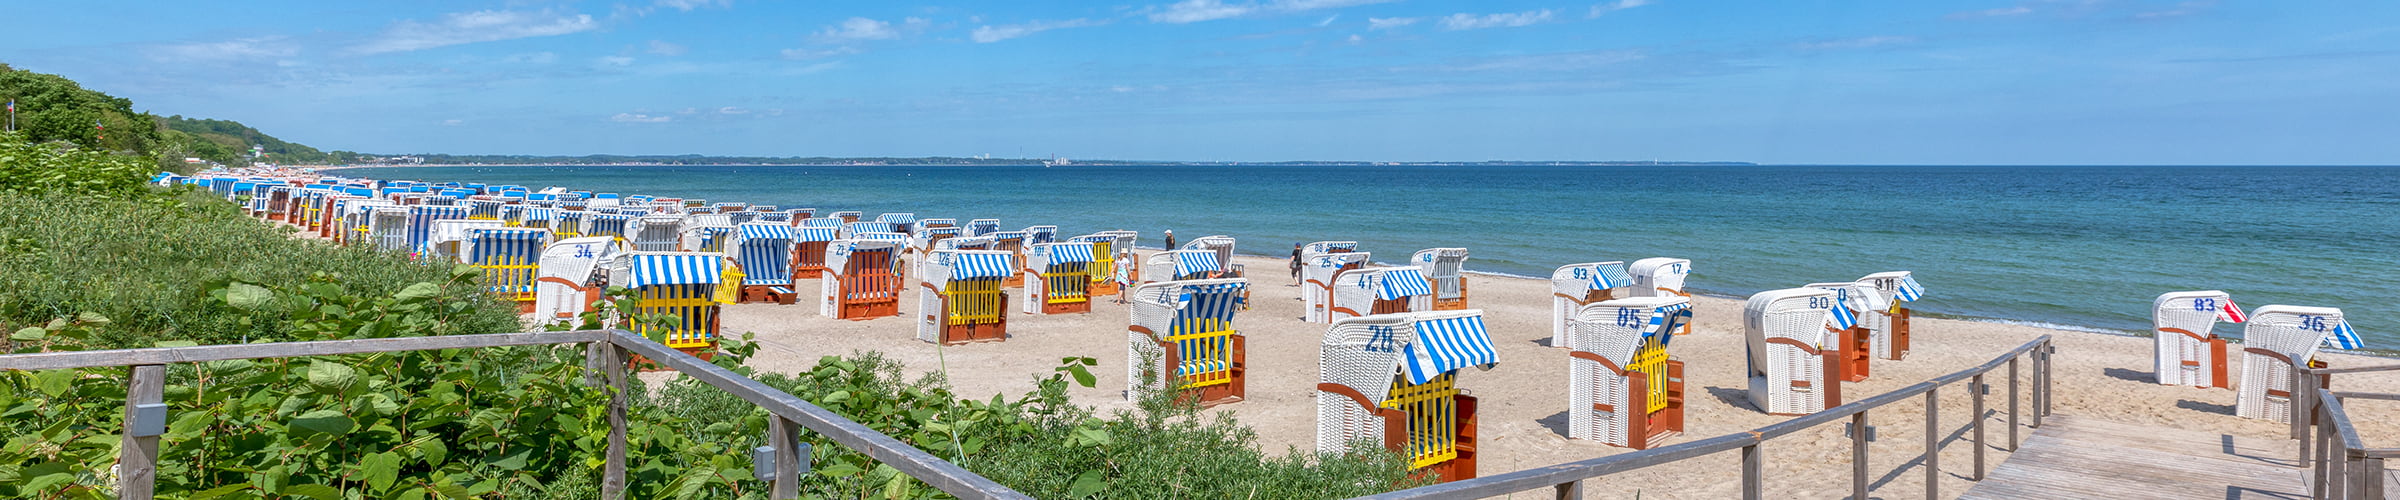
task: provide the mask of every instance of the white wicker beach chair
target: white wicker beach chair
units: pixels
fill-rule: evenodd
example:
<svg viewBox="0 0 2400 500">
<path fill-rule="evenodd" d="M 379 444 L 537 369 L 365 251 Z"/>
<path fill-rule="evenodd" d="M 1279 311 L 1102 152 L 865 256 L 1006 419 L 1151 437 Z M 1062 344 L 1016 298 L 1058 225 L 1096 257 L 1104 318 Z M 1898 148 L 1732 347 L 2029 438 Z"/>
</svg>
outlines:
<svg viewBox="0 0 2400 500">
<path fill-rule="evenodd" d="M 970 236 L 985 236 L 999 231 L 999 221 L 996 219 L 972 219 L 967 223 L 965 235 Z"/>
<path fill-rule="evenodd" d="M 1843 310 L 1837 316 L 1844 314 L 1850 326 L 1846 328 L 1834 328 L 1828 333 L 1842 381 L 1857 382 L 1866 380 L 1871 375 L 1872 345 L 1877 342 L 1891 343 L 1888 337 L 1878 341 L 1877 337 L 1887 335 L 1889 330 L 1874 330 L 1872 321 L 1891 306 L 1874 287 L 1863 282 L 1844 283 L 1813 283 L 1804 287 L 1831 290 L 1836 293 L 1835 308 Z"/>
<path fill-rule="evenodd" d="M 805 225 L 794 229 L 794 246 L 792 260 L 793 281 L 820 278 L 826 267 L 827 249 L 833 241 L 838 240 L 838 228 L 834 227 Z M 807 219 L 812 221 L 830 219 Z"/>
<path fill-rule="evenodd" d="M 1330 312 L 1333 302 L 1333 285 L 1336 276 L 1345 271 L 1362 268 L 1371 258 L 1371 252 L 1336 252 L 1311 254 L 1304 258 L 1303 275 L 1304 279 L 1303 290 L 1304 305 L 1306 309 L 1304 320 L 1315 323 L 1331 323 L 1335 317 Z"/>
<path fill-rule="evenodd" d="M 1749 394 L 1751 401 L 1767 413 L 1777 415 L 1800 415 L 1812 413 L 1841 404 L 1837 365 L 1827 323 L 1838 296 L 1830 289 L 1796 288 L 1761 292 L 1751 297 L 1745 305 L 1744 322 L 1749 370 Z"/>
<path fill-rule="evenodd" d="M 1218 270 L 1221 275 L 1227 277 L 1240 277 L 1240 268 L 1234 262 L 1234 252 L 1236 244 L 1236 239 L 1230 236 L 1222 235 L 1214 235 L 1198 238 L 1185 242 L 1179 250 L 1199 250 L 1213 252 L 1216 261 L 1220 266 Z"/>
<path fill-rule="evenodd" d="M 1571 336 L 1577 342 L 1570 353 L 1569 430 L 1570 438 L 1595 440 L 1612 445 L 1645 450 L 1662 438 L 1683 431 L 1684 394 L 1683 363 L 1669 358 L 1666 349 L 1679 326 L 1691 318 L 1688 297 L 1631 297 L 1584 305 L 1570 326 L 1578 332 Z"/>
<path fill-rule="evenodd" d="M 1173 386 L 1190 391 L 1183 396 L 1205 407 L 1239 401 L 1246 397 L 1246 341 L 1233 325 L 1234 316 L 1242 307 L 1248 284 L 1246 278 L 1152 282 L 1135 287 L 1129 297 L 1130 320 L 1127 339 L 1128 400 Z"/>
<path fill-rule="evenodd" d="M 685 251 L 723 253 L 730 255 L 729 249 L 726 245 L 734 235 L 735 229 L 732 225 L 704 225 L 692 224 L 687 218 L 687 223 L 682 226 L 678 241 L 679 248 Z M 699 214 L 703 215 L 724 215 L 722 214 Z"/>
<path fill-rule="evenodd" d="M 428 252 L 435 222 L 441 220 L 465 220 L 469 208 L 461 206 L 432 206 L 418 205 L 407 207 L 406 235 L 403 250 L 422 256 Z"/>
<path fill-rule="evenodd" d="M 1089 293 L 1091 264 L 1094 259 L 1092 243 L 1057 242 L 1031 244 L 1024 253 L 1026 266 L 1019 270 L 1023 276 L 1024 289 L 1023 310 L 1029 314 L 1061 314 L 1089 312 L 1091 306 Z"/>
<path fill-rule="evenodd" d="M 2242 323 L 2246 317 L 2225 291 L 2173 291 L 2155 298 L 2153 307 L 2154 369 L 2159 384 L 2211 388 L 2230 388 L 2227 340 L 2213 334 L 2213 326 L 2220 321 Z"/>
<path fill-rule="evenodd" d="M 1627 296 L 1633 281 L 1621 261 L 1610 261 L 1564 265 L 1554 270 L 1551 280 L 1553 291 L 1553 333 L 1549 346 L 1570 349 L 1576 344 L 1572 339 L 1576 332 L 1569 327 L 1570 320 L 1586 305 Z"/>
<path fill-rule="evenodd" d="M 1417 251 L 1410 260 L 1430 282 L 1433 292 L 1429 297 L 1428 310 L 1448 310 L 1465 309 L 1468 305 L 1468 290 L 1463 275 L 1463 263 L 1470 257 L 1466 248 L 1435 248 Z"/>
<path fill-rule="evenodd" d="M 1193 249 L 1160 252 L 1152 255 L 1145 266 L 1144 282 L 1177 281 L 1204 279 L 1226 278 L 1225 267 L 1218 259 L 1219 253 L 1210 250 Z"/>
<path fill-rule="evenodd" d="M 562 321 L 570 321 L 576 316 L 590 310 L 591 303 L 600 300 L 605 285 L 605 265 L 626 251 L 620 241 L 610 237 L 579 237 L 562 239 L 547 246 L 543 251 L 537 273 L 534 320 L 544 325 Z"/>
<path fill-rule="evenodd" d="M 471 231 L 477 229 L 495 229 L 504 227 L 502 221 L 489 220 L 446 219 L 434 221 L 427 247 L 430 256 L 458 263 L 469 263 L 470 259 L 466 249 L 467 243 L 472 236 Z"/>
<path fill-rule="evenodd" d="M 1003 251 L 936 249 L 922 262 L 923 289 L 917 292 L 919 321 L 916 334 L 921 341 L 952 345 L 973 342 L 990 342 L 1006 340 L 1007 298 L 1003 284 L 1007 277 L 1014 274 L 1013 254 Z"/>
<path fill-rule="evenodd" d="M 897 240 L 875 240 L 843 239 L 827 244 L 825 275 L 820 281 L 822 293 L 817 296 L 821 315 L 839 319 L 867 319 L 897 315 L 897 295 L 902 283 L 896 267 L 905 242 Z"/>
<path fill-rule="evenodd" d="M 1890 306 L 1882 310 L 1862 317 L 1860 321 L 1876 332 L 1871 346 L 1873 355 L 1878 358 L 1896 360 L 1904 358 L 1910 347 L 1912 310 L 1905 305 L 1921 299 L 1926 292 L 1909 271 L 1894 271 L 1871 274 L 1857 281 L 1873 287 Z"/>
<path fill-rule="evenodd" d="M 1092 297 L 1116 295 L 1121 291 L 1118 282 L 1118 254 L 1115 248 L 1117 238 L 1112 235 L 1097 233 L 1069 238 L 1069 242 L 1091 244 L 1093 260 L 1089 267 L 1087 294 Z"/>
<path fill-rule="evenodd" d="M 2293 365 L 2299 363 L 2317 367 L 2325 366 L 2314 358 L 2320 348 L 2329 344 L 2342 349 L 2354 349 L 2364 347 L 2338 308 L 2268 305 L 2256 309 L 2249 317 L 2244 332 L 2244 360 L 2241 379 L 2238 384 L 2236 414 L 2241 417 L 2286 422 L 2290 421 L 2292 410 L 2290 397 L 2293 389 Z"/>
<path fill-rule="evenodd" d="M 1337 321 L 1343 318 L 1407 312 L 1423 311 L 1432 292 L 1430 284 L 1416 267 L 1366 267 L 1339 272 L 1334 276 L 1332 303 L 1327 313 Z"/>
<path fill-rule="evenodd" d="M 1337 452 L 1360 440 L 1379 444 L 1404 454 L 1413 469 L 1432 472 L 1447 482 L 1475 477 L 1476 398 L 1462 393 L 1454 386 L 1458 370 L 1467 366 L 1490 367 L 1497 357 L 1483 326 L 1481 310 L 1465 310 L 1376 315 L 1336 320 L 1323 338 L 1320 362 L 1322 379 L 1318 386 L 1317 451 Z"/>
<path fill-rule="evenodd" d="M 628 238 L 635 252 L 672 252 L 681 250 L 681 238 L 683 219 L 681 215 L 650 215 L 635 219 L 629 231 L 632 236 Z"/>
</svg>

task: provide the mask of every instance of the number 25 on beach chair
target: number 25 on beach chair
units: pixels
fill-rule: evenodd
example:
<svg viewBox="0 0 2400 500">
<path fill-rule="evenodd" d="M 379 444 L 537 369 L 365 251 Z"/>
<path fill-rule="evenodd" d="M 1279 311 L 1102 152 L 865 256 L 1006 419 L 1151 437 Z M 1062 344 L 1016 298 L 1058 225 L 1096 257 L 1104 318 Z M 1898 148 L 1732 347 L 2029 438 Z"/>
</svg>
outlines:
<svg viewBox="0 0 2400 500">
<path fill-rule="evenodd" d="M 1055 314 L 1086 313 L 1090 311 L 1090 266 L 1093 259 L 1093 245 L 1089 243 L 1034 243 L 1024 251 L 1026 267 L 1020 270 L 1024 277 L 1025 295 L 1023 307 L 1027 314 Z"/>
<path fill-rule="evenodd" d="M 1304 253 L 1303 272 L 1304 283 L 1302 292 L 1306 309 L 1304 320 L 1313 323 L 1331 323 L 1335 317 L 1330 310 L 1334 301 L 1334 282 L 1340 273 L 1361 268 L 1371 259 L 1371 253 L 1350 251 Z"/>
<path fill-rule="evenodd" d="M 1832 341 L 1843 381 L 1858 382 L 1866 380 L 1871 374 L 1871 345 L 1876 332 L 1869 328 L 1868 319 L 1879 311 L 1888 309 L 1889 305 L 1873 288 L 1861 283 L 1815 283 L 1805 287 L 1835 291 L 1833 314 L 1842 321 L 1829 321 L 1826 327 L 1828 338 Z"/>
<path fill-rule="evenodd" d="M 1751 401 L 1766 413 L 1774 415 L 1804 415 L 1841 405 L 1839 362 L 1835 359 L 1831 331 L 1849 326 L 1839 323 L 1834 290 L 1810 288 L 1795 288 L 1761 292 L 1750 297 L 1745 305 L 1744 320 L 1749 375 L 1748 392 Z"/>
<path fill-rule="evenodd" d="M 1564 265 L 1554 270 L 1551 280 L 1553 291 L 1553 333 L 1550 346 L 1572 350 L 1577 344 L 1574 339 L 1577 331 L 1570 327 L 1570 322 L 1587 305 L 1623 297 L 1633 282 L 1620 261 Z"/>
<path fill-rule="evenodd" d="M 590 310 L 593 303 L 601 300 L 606 268 L 625 252 L 620 241 L 610 237 L 578 237 L 561 239 L 547 246 L 543 251 L 537 273 L 534 319 L 539 325 L 565 321 L 572 322 L 576 316 Z"/>
<path fill-rule="evenodd" d="M 1890 307 L 1861 318 L 1874 334 L 1871 345 L 1875 358 L 1898 360 L 1903 359 L 1910 348 L 1911 326 L 1911 310 L 1904 305 L 1920 300 L 1925 295 L 1925 289 L 1913 277 L 1910 271 L 1894 271 L 1871 274 L 1857 281 L 1876 290 Z"/>
<path fill-rule="evenodd" d="M 628 288 L 635 296 L 634 308 L 629 314 L 642 315 L 665 314 L 674 318 L 665 325 L 653 325 L 646 322 L 635 322 L 630 330 L 673 348 L 704 359 L 712 358 L 716 350 L 719 321 L 720 304 L 730 301 L 732 294 L 720 289 L 729 279 L 740 280 L 738 268 L 722 254 L 690 252 L 634 252 L 620 256 L 611 267 L 611 284 Z"/>
<path fill-rule="evenodd" d="M 933 251 L 924 261 L 918 310 L 922 317 L 918 327 L 918 338 L 923 341 L 949 345 L 1006 340 L 1006 311 L 1005 278 L 1014 274 L 1012 253 L 988 250 L 958 250 L 945 248 Z"/>
<path fill-rule="evenodd" d="M 2225 291 L 2197 291 L 2170 292 L 2155 298 L 2153 308 L 2155 372 L 2159 384 L 2207 388 L 2228 388 L 2229 359 L 2227 355 L 2228 340 L 2212 334 L 2216 322 L 2242 323 L 2245 319 L 2244 314 Z"/>
<path fill-rule="evenodd" d="M 897 240 L 875 240 L 843 239 L 827 244 L 825 276 L 820 281 L 822 293 L 818 294 L 821 315 L 833 318 L 859 320 L 898 315 L 897 296 L 901 283 L 894 267 L 905 242 Z"/>
<path fill-rule="evenodd" d="M 1410 260 L 1430 282 L 1432 291 L 1428 310 L 1455 310 L 1468 308 L 1468 289 L 1463 277 L 1463 263 L 1470 257 L 1466 248 L 1435 248 L 1417 251 Z"/>
<path fill-rule="evenodd" d="M 752 222 L 738 225 L 725 247 L 744 273 L 740 302 L 764 302 L 788 305 L 795 303 L 799 295 L 794 289 L 790 264 L 793 228 L 787 224 L 774 222 Z"/>
<path fill-rule="evenodd" d="M 537 270 L 544 247 L 549 244 L 550 236 L 546 229 L 532 228 L 479 228 L 470 230 L 465 243 L 464 255 L 468 264 L 482 271 L 482 278 L 487 291 L 516 304 L 520 314 L 535 312 Z"/>
<path fill-rule="evenodd" d="M 2244 358 L 2242 377 L 2237 388 L 2236 414 L 2241 417 L 2289 423 L 2293 412 L 2291 392 L 2294 388 L 2293 367 L 2294 363 L 2305 363 L 2313 367 L 2327 366 L 2314 358 L 2321 347 L 2330 346 L 2341 349 L 2360 349 L 2365 345 L 2346 321 L 2341 310 L 2336 308 L 2277 305 L 2259 307 L 2249 317 L 2243 334 Z M 2325 387 L 2328 380 L 2320 379 L 2317 387 Z"/>
<path fill-rule="evenodd" d="M 1336 320 L 1323 337 L 1318 402 L 1317 450 L 1335 453 L 1358 441 L 1376 442 L 1401 453 L 1415 470 L 1436 475 L 1445 482 L 1476 477 L 1477 400 L 1454 386 L 1460 369 L 1470 366 L 1487 367 L 1496 363 L 1496 355 L 1484 326 L 1480 309 L 1376 315 Z"/>
<path fill-rule="evenodd" d="M 1672 360 L 1665 350 L 1681 325 L 1690 319 L 1689 299 L 1682 297 L 1631 297 L 1582 306 L 1570 327 L 1577 330 L 1570 354 L 1569 437 L 1637 449 L 1649 448 L 1661 438 L 1682 432 L 1685 396 L 1682 361 Z"/>
<path fill-rule="evenodd" d="M 1176 389 L 1187 391 L 1179 396 L 1205 407 L 1236 402 L 1246 397 L 1246 341 L 1233 325 L 1234 316 L 1241 307 L 1248 283 L 1244 278 L 1155 282 L 1135 287 L 1130 293 L 1127 360 L 1129 400 L 1161 390 Z"/>
</svg>

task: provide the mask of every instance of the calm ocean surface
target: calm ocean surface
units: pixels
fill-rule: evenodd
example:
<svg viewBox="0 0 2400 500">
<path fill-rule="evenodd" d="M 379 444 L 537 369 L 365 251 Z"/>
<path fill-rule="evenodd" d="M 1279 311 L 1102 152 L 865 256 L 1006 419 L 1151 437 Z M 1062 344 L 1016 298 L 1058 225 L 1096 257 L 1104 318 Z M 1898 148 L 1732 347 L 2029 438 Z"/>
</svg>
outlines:
<svg viewBox="0 0 2400 500">
<path fill-rule="evenodd" d="M 1244 253 L 1284 256 L 1295 241 L 1357 240 L 1380 261 L 1398 261 L 1422 247 L 1467 247 L 1470 270 L 1545 277 L 1558 264 L 1671 255 L 1695 261 L 1691 288 L 1735 296 L 1815 282 L 1848 281 L 1876 271 L 1911 270 L 1929 291 L 1920 312 L 2108 330 L 2147 330 L 2150 301 L 2163 291 L 2225 289 L 2246 309 L 2275 303 L 2340 307 L 2373 349 L 2400 346 L 2400 167 L 1918 167 L 1896 166 L 1656 167 L 1516 167 L 1073 166 L 1035 167 L 455 167 L 350 169 L 341 174 L 371 178 L 521 184 L 875 213 L 914 212 L 920 217 L 999 218 L 1006 229 L 1051 223 L 1068 236 L 1109 229 L 1139 230 L 1145 246 L 1157 246 L 1161 229 L 1174 229 L 1182 240 L 1218 233 L 1234 235 Z"/>
</svg>

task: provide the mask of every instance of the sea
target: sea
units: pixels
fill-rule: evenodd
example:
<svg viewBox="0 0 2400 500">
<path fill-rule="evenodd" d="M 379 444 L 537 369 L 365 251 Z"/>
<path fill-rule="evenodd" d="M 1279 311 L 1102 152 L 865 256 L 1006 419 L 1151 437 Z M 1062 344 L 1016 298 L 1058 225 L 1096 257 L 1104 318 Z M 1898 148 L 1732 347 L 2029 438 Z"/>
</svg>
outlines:
<svg viewBox="0 0 2400 500">
<path fill-rule="evenodd" d="M 2111 333 L 2147 333 L 2152 299 L 2167 291 L 2225 289 L 2245 310 L 2271 304 L 2339 307 L 2371 348 L 2389 355 L 2400 337 L 2400 168 L 2281 166 L 1567 166 L 1037 165 L 1012 166 L 524 166 L 357 168 L 337 172 L 352 177 L 522 185 L 840 210 L 914 213 L 920 218 L 1000 218 L 1004 229 L 1056 224 L 1067 236 L 1113 229 L 1139 230 L 1143 246 L 1158 246 L 1165 229 L 1184 239 L 1217 234 L 1236 236 L 1241 253 L 1285 257 L 1294 243 L 1354 239 L 1378 261 L 1401 262 L 1419 248 L 1468 247 L 1470 271 L 1545 278 L 1560 264 L 1667 256 L 1693 260 L 1689 289 L 1730 297 L 1893 270 L 1911 270 L 1928 291 L 1912 308 L 1923 314 Z M 2238 335 L 2238 326 L 2219 325 L 2219 334 Z"/>
</svg>

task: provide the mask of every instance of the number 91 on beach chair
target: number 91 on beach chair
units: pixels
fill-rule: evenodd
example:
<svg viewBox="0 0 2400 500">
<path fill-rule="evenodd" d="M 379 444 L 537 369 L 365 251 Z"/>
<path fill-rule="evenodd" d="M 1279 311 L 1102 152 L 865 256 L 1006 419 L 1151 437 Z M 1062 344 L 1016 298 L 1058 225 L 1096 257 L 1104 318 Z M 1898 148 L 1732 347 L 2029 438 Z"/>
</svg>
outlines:
<svg viewBox="0 0 2400 500">
<path fill-rule="evenodd" d="M 2328 345 L 2341 349 L 2359 349 L 2365 346 L 2338 308 L 2268 305 L 2257 309 L 2249 317 L 2244 332 L 2244 365 L 2237 393 L 2236 414 L 2241 417 L 2289 423 L 2293 411 L 2291 393 L 2294 389 L 2293 365 L 2303 363 L 2320 368 L 2327 366 L 2314 358 L 2320 348 Z M 2321 379 L 2317 387 L 2325 387 L 2327 380 Z"/>
<path fill-rule="evenodd" d="M 1129 400 L 1168 388 L 1189 391 L 1179 395 L 1205 407 L 1235 402 L 1246 398 L 1246 341 L 1233 326 L 1234 315 L 1242 307 L 1248 282 L 1244 278 L 1154 282 L 1137 286 L 1130 294 L 1127 359 Z"/>
<path fill-rule="evenodd" d="M 1337 320 L 1323 336 L 1318 404 L 1317 450 L 1337 452 L 1358 441 L 1376 442 L 1403 454 L 1412 468 L 1450 482 L 1476 476 L 1476 398 L 1461 393 L 1455 384 L 1459 369 L 1470 366 L 1488 367 L 1496 362 L 1496 354 L 1484 329 L 1482 310 L 1471 310 L 1384 314 Z"/>
<path fill-rule="evenodd" d="M 2198 291 L 2170 292 L 2155 298 L 2153 308 L 2155 369 L 2158 382 L 2163 385 L 2175 385 L 2206 388 L 2230 388 L 2228 376 L 2227 340 L 2212 334 L 2216 322 L 2242 323 L 2246 317 L 2225 291 Z"/>
<path fill-rule="evenodd" d="M 1637 449 L 1647 449 L 1658 439 L 1682 432 L 1685 397 L 1682 362 L 1670 359 L 1666 348 L 1681 326 L 1691 319 L 1689 299 L 1682 297 L 1633 297 L 1583 305 L 1572 322 L 1574 344 L 1570 346 L 1569 437 Z"/>
<path fill-rule="evenodd" d="M 989 250 L 957 250 L 944 248 L 932 251 L 921 265 L 924 289 L 917 294 L 920 302 L 917 310 L 922 316 L 918 330 L 919 340 L 947 345 L 1005 340 L 1006 310 L 1005 279 L 1012 274 L 1013 253 Z M 955 238 L 947 241 L 962 242 L 971 240 Z"/>
<path fill-rule="evenodd" d="M 1851 327 L 1839 318 L 1845 311 L 1836 304 L 1838 296 L 1835 291 L 1815 288 L 1796 288 L 1759 292 L 1745 303 L 1744 323 L 1749 371 L 1748 393 L 1752 402 L 1767 413 L 1775 415 L 1804 415 L 1841 405 L 1840 387 L 1841 369 L 1833 343 L 1833 332 Z"/>
</svg>

